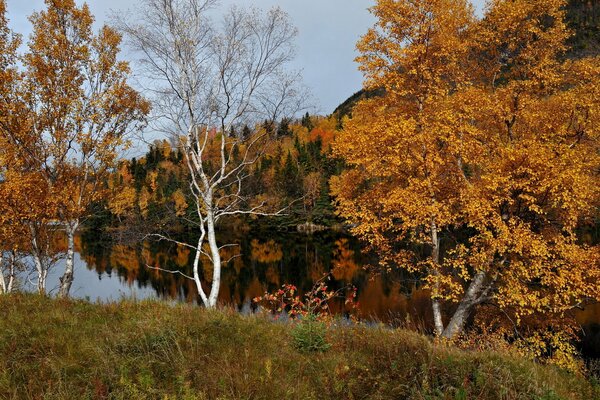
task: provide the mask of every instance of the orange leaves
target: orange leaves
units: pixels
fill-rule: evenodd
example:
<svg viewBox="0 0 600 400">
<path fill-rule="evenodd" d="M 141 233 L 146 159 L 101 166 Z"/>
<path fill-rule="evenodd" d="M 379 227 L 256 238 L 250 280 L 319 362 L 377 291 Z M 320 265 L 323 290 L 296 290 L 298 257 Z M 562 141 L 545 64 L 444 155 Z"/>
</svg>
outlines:
<svg viewBox="0 0 600 400">
<path fill-rule="evenodd" d="M 321 141 L 322 149 L 321 149 L 323 153 L 328 152 L 337 132 L 336 131 L 336 122 L 335 118 L 324 118 L 316 120 L 316 125 L 309 133 L 309 138 L 305 141 L 315 142 L 319 139 Z"/>
<path fill-rule="evenodd" d="M 381 0 L 370 10 L 378 19 L 377 24 L 358 42 L 357 47 L 361 54 L 357 59 L 361 69 L 367 76 L 366 87 L 374 89 L 384 87 L 388 93 L 395 92 L 402 96 L 417 90 L 423 98 L 444 90 L 443 78 L 455 78 L 461 75 L 461 69 L 458 62 L 467 49 L 464 39 L 466 29 L 474 18 L 472 7 L 465 0 L 430 0 L 406 1 Z M 396 73 L 396 68 L 402 68 L 403 74 Z"/>
<path fill-rule="evenodd" d="M 92 33 L 93 18 L 86 4 L 78 8 L 74 0 L 46 0 L 46 9 L 31 16 L 32 30 L 28 52 L 22 56 L 22 73 L 13 68 L 17 46 L 4 25 L 5 1 L 0 1 L 0 63 L 3 67 L 0 78 L 0 173 L 3 178 L 0 190 L 6 191 L 6 196 L 0 196 L 0 211 L 9 210 L 11 214 L 7 221 L 2 221 L 4 231 L 8 225 L 14 230 L 13 235 L 27 233 L 38 274 L 40 292 L 44 291 L 46 273 L 52 259 L 49 248 L 39 241 L 48 239 L 50 232 L 62 225 L 76 231 L 81 219 L 86 217 L 92 204 L 107 197 L 109 193 L 105 186 L 120 149 L 127 144 L 126 134 L 141 127 L 150 104 L 126 84 L 129 72 L 126 64 L 117 60 L 120 38 L 116 31 L 105 27 L 98 36 Z M 121 213 L 131 199 L 131 193 L 123 191 L 120 204 L 115 205 Z M 1 244 L 6 244 L 9 239 L 3 238 Z"/>
<path fill-rule="evenodd" d="M 384 96 L 360 102 L 333 145 L 335 154 L 344 158 L 350 169 L 331 181 L 339 213 L 357 226 L 353 231 L 379 250 L 383 263 L 420 271 L 439 298 L 460 302 L 478 271 L 486 272 L 486 281 L 476 294 L 510 312 L 517 319 L 533 313 L 562 313 L 588 298 L 600 298 L 598 248 L 579 245 L 577 228 L 594 220 L 600 200 L 598 168 L 600 161 L 600 106 L 599 59 L 564 61 L 561 56 L 568 33 L 562 20 L 562 0 L 540 1 L 493 1 L 480 21 L 473 19 L 470 9 L 462 0 L 379 1 L 372 11 L 380 21 L 357 45 L 362 54 L 358 59 L 367 77 L 366 87 L 387 89 Z M 441 248 L 439 262 L 435 254 Z M 435 235 L 442 241 L 434 244 Z"/>
<path fill-rule="evenodd" d="M 125 64 L 117 60 L 120 41 L 119 33 L 105 26 L 97 36 L 92 33 L 93 18 L 87 6 L 77 7 L 73 0 L 54 0 L 45 2 L 48 8 L 31 16 L 33 31 L 29 45 L 29 52 L 23 57 L 24 75 L 16 77 L 13 97 L 3 99 L 2 107 L 18 107 L 18 112 L 13 112 L 11 126 L 3 125 L 0 131 L 0 141 L 6 142 L 9 159 L 14 159 L 9 168 L 26 171 L 37 171 L 49 188 L 47 195 L 55 195 L 59 211 L 54 218 L 61 220 L 77 219 L 83 216 L 89 204 L 107 196 L 102 186 L 115 162 L 119 150 L 126 142 L 124 135 L 132 129 L 139 127 L 150 105 L 126 83 L 129 71 Z"/>
<path fill-rule="evenodd" d="M 143 217 L 148 217 L 149 207 L 152 197 L 150 193 L 149 193 L 146 187 L 143 187 L 139 193 L 138 204 L 140 211 L 140 212 Z"/>
<path fill-rule="evenodd" d="M 3 180 L 0 184 L 0 251 L 17 248 L 22 249 L 29 249 L 32 245 L 28 242 L 31 238 L 28 224 L 35 221 L 46 223 L 55 219 L 57 211 L 56 197 L 49 195 L 51 191 L 43 177 L 35 173 L 18 173 L 9 170 L 4 173 Z"/>
<path fill-rule="evenodd" d="M 175 212 L 177 216 L 183 216 L 187 214 L 188 203 L 187 202 L 185 195 L 181 189 L 178 189 L 172 194 L 172 198 L 174 202 L 175 208 Z"/>
<path fill-rule="evenodd" d="M 512 85 L 525 85 L 532 88 L 540 84 L 548 86 L 557 82 L 557 56 L 566 50 L 565 41 L 570 35 L 566 28 L 564 21 L 564 10 L 565 0 L 538 0 L 534 1 L 522 0 L 512 2 L 497 0 L 491 3 L 486 13 L 486 19 L 476 28 L 478 32 L 475 38 L 482 51 L 491 56 L 492 62 L 489 73 L 495 73 L 510 80 Z"/>
<path fill-rule="evenodd" d="M 119 186 L 118 191 L 109 199 L 108 206 L 110 210 L 113 214 L 119 218 L 127 215 L 132 212 L 135 208 L 136 198 L 136 192 L 135 188 L 128 186 Z"/>
</svg>

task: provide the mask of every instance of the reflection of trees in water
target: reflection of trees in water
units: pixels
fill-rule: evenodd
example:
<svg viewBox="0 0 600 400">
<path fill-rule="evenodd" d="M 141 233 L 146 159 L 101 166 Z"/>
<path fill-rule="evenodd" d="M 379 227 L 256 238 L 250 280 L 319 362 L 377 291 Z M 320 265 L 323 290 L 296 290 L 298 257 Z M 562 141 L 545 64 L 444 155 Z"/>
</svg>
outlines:
<svg viewBox="0 0 600 400">
<path fill-rule="evenodd" d="M 584 310 L 578 311 L 576 315 L 577 322 L 581 325 L 583 331 L 582 340 L 580 344 L 580 349 L 587 357 L 594 358 L 600 358 L 600 303 L 587 306 Z"/>
<path fill-rule="evenodd" d="M 223 268 L 220 303 L 235 305 L 240 310 L 255 297 L 262 295 L 265 291 L 274 292 L 284 283 L 293 283 L 303 292 L 310 290 L 316 280 L 320 279 L 324 273 L 331 271 L 334 279 L 330 284 L 331 289 L 352 285 L 358 289 L 359 312 L 362 318 L 373 319 L 422 330 L 429 330 L 432 325 L 429 292 L 417 287 L 415 277 L 399 271 L 374 274 L 367 272 L 362 266 L 375 261 L 362 252 L 360 244 L 353 238 L 326 232 L 311 236 L 298 234 L 264 233 L 251 232 L 237 237 L 238 247 L 224 249 L 223 258 L 228 259 L 235 255 Z M 130 245 L 116 244 L 83 235 L 76 243 L 76 248 L 89 269 L 97 271 L 100 278 L 104 274 L 118 276 L 122 282 L 142 288 L 151 287 L 160 298 L 199 303 L 196 289 L 193 282 L 181 276 L 147 268 L 147 264 L 152 266 L 190 274 L 194 253 L 187 248 L 166 242 L 148 242 Z M 585 354 L 596 358 L 600 353 L 600 305 L 592 305 L 577 313 L 577 319 L 585 333 L 581 345 Z M 344 302 L 341 298 L 332 305 L 332 311 L 340 313 L 344 311 Z M 203 261 L 203 276 L 210 276 L 210 262 Z"/>
<path fill-rule="evenodd" d="M 224 265 L 220 297 L 221 303 L 234 305 L 240 309 L 265 292 L 277 291 L 283 283 L 294 283 L 302 293 L 307 291 L 326 273 L 331 272 L 333 278 L 329 285 L 334 290 L 352 285 L 358 288 L 358 298 L 363 316 L 387 320 L 398 313 L 402 319 L 409 312 L 413 319 L 427 319 L 423 316 L 428 312 L 428 303 L 422 304 L 428 296 L 412 286 L 407 288 L 401 281 L 402 276 L 398 273 L 386 273 L 373 276 L 362 267 L 368 262 L 375 262 L 363 253 L 359 244 L 354 238 L 330 232 L 322 232 L 311 236 L 294 233 L 268 232 L 249 232 L 228 240 L 237 242 L 240 246 L 223 248 L 222 253 L 223 260 L 230 260 Z M 116 274 L 123 283 L 140 287 L 150 287 L 162 298 L 190 302 L 199 302 L 194 283 L 180 275 L 149 268 L 147 266 L 181 272 L 190 276 L 194 252 L 183 246 L 167 242 L 146 242 L 135 244 L 111 244 L 94 237 L 83 236 L 78 250 L 90 269 L 95 269 L 100 277 L 105 273 L 111 275 Z M 211 277 L 211 263 L 204 258 L 201 271 L 204 277 Z M 341 313 L 344 309 L 343 298 L 331 307 Z M 404 293 L 413 293 L 412 301 Z"/>
</svg>

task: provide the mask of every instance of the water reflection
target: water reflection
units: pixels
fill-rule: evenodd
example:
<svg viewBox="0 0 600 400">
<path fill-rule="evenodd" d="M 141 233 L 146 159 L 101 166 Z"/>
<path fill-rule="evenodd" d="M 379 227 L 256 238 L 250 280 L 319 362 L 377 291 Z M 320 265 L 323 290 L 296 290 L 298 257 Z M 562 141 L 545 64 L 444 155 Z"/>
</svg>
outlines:
<svg viewBox="0 0 600 400">
<path fill-rule="evenodd" d="M 360 245 L 354 238 L 337 233 L 325 232 L 310 236 L 296 233 L 270 235 L 266 232 L 250 232 L 233 239 L 237 246 L 225 247 L 222 252 L 224 263 L 219 301 L 223 304 L 234 306 L 240 310 L 248 310 L 252 305 L 251 300 L 267 291 L 275 291 L 284 283 L 293 283 L 302 291 L 307 291 L 329 271 L 333 278 L 329 285 L 333 289 L 351 286 L 357 286 L 361 317 L 389 322 L 395 320 L 428 327 L 431 320 L 428 292 L 414 286 L 414 280 L 406 278 L 400 272 L 372 275 L 363 267 L 374 259 L 362 251 Z M 144 290 L 151 289 L 152 295 L 145 293 L 143 297 L 155 297 L 174 301 L 195 302 L 199 301 L 194 283 L 182 275 L 165 272 L 160 270 L 180 271 L 190 276 L 194 254 L 193 250 L 182 245 L 168 242 L 146 242 L 134 244 L 112 244 L 84 235 L 75 242 L 81 262 L 88 270 L 96 272 L 98 280 L 117 279 L 121 286 L 118 290 L 119 295 L 133 287 Z M 212 277 L 212 264 L 203 259 L 201 271 L 203 277 Z M 332 307 L 335 312 L 345 312 L 342 298 Z M 116 293 L 107 292 L 99 296 L 100 300 L 115 299 Z M 81 274 L 76 277 L 79 287 L 93 285 L 97 282 L 81 282 Z"/>
<path fill-rule="evenodd" d="M 322 232 L 311 236 L 295 233 L 266 232 L 234 233 L 227 238 L 238 246 L 224 248 L 222 254 L 224 263 L 219 301 L 246 313 L 253 308 L 252 299 L 267 291 L 274 292 L 284 283 L 294 284 L 302 291 L 308 291 L 324 274 L 331 272 L 332 280 L 329 285 L 333 290 L 351 285 L 357 288 L 357 298 L 360 305 L 359 316 L 363 319 L 382 321 L 430 332 L 433 326 L 429 293 L 415 285 L 415 280 L 399 271 L 375 275 L 368 272 L 364 267 L 375 260 L 362 250 L 360 244 L 352 237 L 330 232 Z M 162 271 L 155 268 L 178 271 L 190 276 L 194 250 L 171 242 L 149 242 L 126 244 L 117 244 L 102 240 L 90 233 L 76 238 L 76 269 L 72 295 L 76 297 L 103 301 L 134 297 L 139 299 L 152 298 L 178 302 L 199 303 L 195 283 L 181 275 Z M 583 329 L 581 348 L 588 357 L 600 358 L 600 304 L 595 304 L 578 313 L 577 318 Z M 63 267 L 58 264 L 49 277 L 48 288 L 56 287 Z M 212 266 L 208 260 L 203 260 L 201 274 L 205 277 L 212 277 Z M 346 312 L 343 298 L 330 307 L 337 313 Z"/>
</svg>

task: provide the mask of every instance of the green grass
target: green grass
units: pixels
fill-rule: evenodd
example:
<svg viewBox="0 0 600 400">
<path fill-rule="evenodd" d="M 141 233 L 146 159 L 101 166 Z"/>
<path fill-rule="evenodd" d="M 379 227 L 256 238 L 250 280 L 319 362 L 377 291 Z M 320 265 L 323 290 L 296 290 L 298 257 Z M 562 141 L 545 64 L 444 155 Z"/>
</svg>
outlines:
<svg viewBox="0 0 600 400">
<path fill-rule="evenodd" d="M 0 398 L 5 399 L 548 399 L 600 399 L 600 391 L 584 379 L 553 367 L 536 365 L 528 361 L 494 353 L 460 351 L 432 345 L 427 338 L 408 331 L 361 327 L 328 328 L 327 337 L 330 348 L 323 352 L 298 351 L 291 333 L 293 327 L 254 316 L 241 316 L 231 311 L 209 311 L 185 305 L 173 306 L 152 302 L 127 302 L 105 305 L 96 305 L 80 301 L 58 301 L 31 295 L 0 296 Z"/>
</svg>

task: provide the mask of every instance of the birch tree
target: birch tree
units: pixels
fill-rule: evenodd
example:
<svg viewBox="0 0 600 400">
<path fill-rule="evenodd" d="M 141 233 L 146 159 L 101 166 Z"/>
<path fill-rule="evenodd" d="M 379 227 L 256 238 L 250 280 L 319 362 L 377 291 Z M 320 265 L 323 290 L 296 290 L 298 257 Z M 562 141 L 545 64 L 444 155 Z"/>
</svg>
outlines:
<svg viewBox="0 0 600 400">
<path fill-rule="evenodd" d="M 6 116 L 9 111 L 6 100 L 10 96 L 15 79 L 16 70 L 14 64 L 14 56 L 19 43 L 19 38 L 14 36 L 8 27 L 8 21 L 6 17 L 6 5 L 4 0 L 0 0 L 0 64 L 2 67 L 0 70 L 0 95 L 2 99 L 0 103 L 0 126 L 7 126 L 7 121 Z M 6 237 L 9 225 L 6 220 L 5 211 L 2 203 L 0 203 L 0 293 L 5 293 L 11 290 L 7 290 L 7 284 L 4 269 L 4 261 L 6 257 Z M 0 151 L 0 182 L 5 181 L 5 177 L 8 164 L 8 154 L 4 151 Z M 6 144 L 0 137 L 0 147 L 4 148 Z"/>
<path fill-rule="evenodd" d="M 23 250 L 29 239 L 28 221 L 40 217 L 45 213 L 44 204 L 28 187 L 30 174 L 15 155 L 15 150 L 8 138 L 7 132 L 11 132 L 15 136 L 24 130 L 25 122 L 23 115 L 24 105 L 18 95 L 19 82 L 22 76 L 17 67 L 17 50 L 21 43 L 21 37 L 10 30 L 6 16 L 6 4 L 5 0 L 0 0 L 0 157 L 0 293 L 10 293 L 15 286 L 19 251 Z"/>
<path fill-rule="evenodd" d="M 226 12 L 219 24 L 209 18 L 211 10 L 218 2 L 211 0 L 145 0 L 142 7 L 134 12 L 137 18 L 118 18 L 118 25 L 126 35 L 132 48 L 141 56 L 140 63 L 146 73 L 144 80 L 156 83 L 149 89 L 155 94 L 154 108 L 159 118 L 158 129 L 175 137 L 180 144 L 190 173 L 190 184 L 199 232 L 198 241 L 191 245 L 185 244 L 195 251 L 192 277 L 205 307 L 215 307 L 218 298 L 223 260 L 220 252 L 226 244 L 217 244 L 216 229 L 223 218 L 237 215 L 266 214 L 265 203 L 251 204 L 244 195 L 244 182 L 251 172 L 250 168 L 258 158 L 267 135 L 263 133 L 254 134 L 247 140 L 229 134 L 232 130 L 246 125 L 253 126 L 257 121 L 267 119 L 274 121 L 284 113 L 292 112 L 298 92 L 291 89 L 296 85 L 298 76 L 284 70 L 294 54 L 293 42 L 296 32 L 285 13 L 276 7 L 265 13 L 254 9 L 247 10 L 235 7 Z M 212 265 L 212 277 L 203 277 L 210 283 L 205 290 L 200 270 L 201 257 L 206 257 Z"/>
<path fill-rule="evenodd" d="M 366 89 L 385 89 L 385 95 L 361 102 L 336 140 L 335 153 L 345 159 L 350 168 L 332 182 L 340 214 L 357 226 L 352 230 L 380 253 L 384 266 L 405 268 L 422 276 L 431 293 L 436 335 L 451 339 L 464 331 L 468 318 L 478 309 L 499 310 L 499 319 L 511 322 L 516 330 L 522 320 L 536 316 L 541 325 L 549 321 L 567 321 L 566 314 L 586 301 L 600 297 L 599 247 L 579 240 L 576 229 L 594 221 L 600 199 L 597 168 L 600 162 L 598 58 L 564 61 L 565 40 L 570 36 L 564 24 L 563 0 L 516 1 L 491 0 L 483 18 L 477 21 L 467 0 L 427 0 L 409 1 L 379 0 L 372 10 L 379 22 L 358 42 L 360 68 L 366 73 Z M 444 316 L 442 304 L 452 304 L 453 312 Z"/>
<path fill-rule="evenodd" d="M 45 0 L 46 9 L 30 16 L 33 31 L 28 44 L 29 50 L 22 58 L 23 72 L 18 78 L 17 96 L 4 102 L 14 109 L 17 104 L 19 108 L 11 117 L 14 124 L 2 130 L 3 139 L 12 149 L 13 163 L 23 172 L 43 179 L 45 196 L 51 200 L 54 207 L 50 215 L 28 221 L 32 243 L 32 254 L 36 265 L 40 291 L 44 292 L 48 266 L 43 264 L 45 251 L 36 238 L 51 225 L 61 224 L 66 231 L 67 243 L 65 272 L 60 280 L 59 297 L 68 296 L 74 273 L 74 237 L 91 204 L 106 194 L 103 184 L 130 132 L 141 127 L 149 107 L 148 103 L 127 84 L 129 69 L 127 63 L 118 60 L 121 37 L 114 29 L 104 25 L 96 35 L 92 31 L 93 18 L 86 4 L 78 8 L 73 0 Z"/>
</svg>

